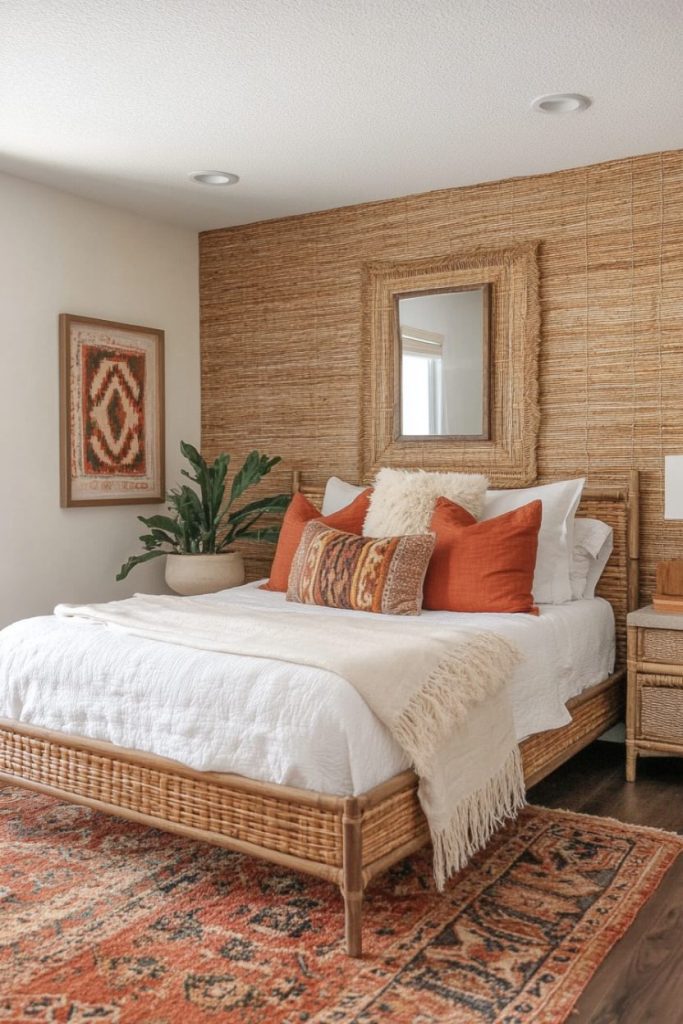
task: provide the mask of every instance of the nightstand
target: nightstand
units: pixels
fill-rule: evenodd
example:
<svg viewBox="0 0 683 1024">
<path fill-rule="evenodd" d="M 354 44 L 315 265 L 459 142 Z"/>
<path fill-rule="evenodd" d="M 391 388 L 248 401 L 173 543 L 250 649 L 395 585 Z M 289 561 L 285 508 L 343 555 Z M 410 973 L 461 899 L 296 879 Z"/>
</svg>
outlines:
<svg viewBox="0 0 683 1024">
<path fill-rule="evenodd" d="M 626 781 L 635 781 L 637 755 L 646 752 L 683 756 L 683 614 L 656 613 L 651 605 L 628 614 L 628 687 L 626 725 Z"/>
</svg>

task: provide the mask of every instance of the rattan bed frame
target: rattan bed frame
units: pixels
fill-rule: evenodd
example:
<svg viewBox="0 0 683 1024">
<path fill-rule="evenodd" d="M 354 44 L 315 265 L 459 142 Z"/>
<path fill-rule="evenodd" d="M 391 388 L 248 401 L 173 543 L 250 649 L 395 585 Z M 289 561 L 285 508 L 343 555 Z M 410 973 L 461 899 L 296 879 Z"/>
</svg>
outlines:
<svg viewBox="0 0 683 1024">
<path fill-rule="evenodd" d="M 428 842 L 427 825 L 417 799 L 417 778 L 408 770 L 357 797 L 339 797 L 250 780 L 240 776 L 194 771 L 168 759 L 27 726 L 8 720 L 0 720 L 0 784 L 15 784 L 134 821 L 266 859 L 290 869 L 306 872 L 338 884 L 344 899 L 347 952 L 352 956 L 361 956 L 361 914 L 364 889 L 375 876 Z M 597 591 L 613 605 L 617 624 L 617 672 L 568 703 L 573 722 L 563 728 L 535 735 L 521 743 L 527 785 L 533 785 L 620 719 L 623 712 L 626 612 L 638 606 L 638 473 L 631 472 L 627 486 L 587 487 L 578 513 L 606 520 L 614 529 L 614 550 Z M 322 496 L 319 490 L 305 489 L 314 501 Z"/>
</svg>

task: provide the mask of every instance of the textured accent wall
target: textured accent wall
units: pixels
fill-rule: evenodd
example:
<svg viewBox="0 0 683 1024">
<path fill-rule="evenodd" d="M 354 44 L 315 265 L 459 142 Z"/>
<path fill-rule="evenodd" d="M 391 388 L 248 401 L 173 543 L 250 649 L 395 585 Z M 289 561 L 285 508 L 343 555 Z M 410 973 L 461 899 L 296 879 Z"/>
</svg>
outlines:
<svg viewBox="0 0 683 1024">
<path fill-rule="evenodd" d="M 284 456 L 287 466 L 269 482 L 285 488 L 290 468 L 303 469 L 309 482 L 320 483 L 332 473 L 355 481 L 361 462 L 361 272 L 364 260 L 401 260 L 540 241 L 541 310 L 539 478 L 543 480 L 586 474 L 591 482 L 623 480 L 623 472 L 635 465 L 643 471 L 642 549 L 645 593 L 651 589 L 655 560 L 683 554 L 683 524 L 663 524 L 663 454 L 683 451 L 683 150 L 540 176 L 443 191 L 206 233 L 200 236 L 203 444 L 210 454 L 224 448 L 239 455 L 254 446 Z M 253 574 L 268 564 L 263 552 L 249 563 Z"/>
</svg>

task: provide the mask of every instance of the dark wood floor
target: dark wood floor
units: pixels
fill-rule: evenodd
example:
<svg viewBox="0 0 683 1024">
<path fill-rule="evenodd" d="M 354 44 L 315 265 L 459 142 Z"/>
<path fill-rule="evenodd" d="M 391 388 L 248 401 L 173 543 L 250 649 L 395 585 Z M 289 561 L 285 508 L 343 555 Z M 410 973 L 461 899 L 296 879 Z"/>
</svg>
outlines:
<svg viewBox="0 0 683 1024">
<path fill-rule="evenodd" d="M 670 870 L 663 883 L 641 911 L 626 935 L 612 950 L 587 987 L 569 1020 L 574 1024 L 683 1024 L 683 855 Z M 624 779 L 624 748 L 621 744 L 598 742 L 588 748 L 530 791 L 529 802 L 546 806 L 611 817 L 624 821 L 683 833 L 683 758 L 640 758 L 638 764 L 638 782 L 629 785 Z"/>
</svg>

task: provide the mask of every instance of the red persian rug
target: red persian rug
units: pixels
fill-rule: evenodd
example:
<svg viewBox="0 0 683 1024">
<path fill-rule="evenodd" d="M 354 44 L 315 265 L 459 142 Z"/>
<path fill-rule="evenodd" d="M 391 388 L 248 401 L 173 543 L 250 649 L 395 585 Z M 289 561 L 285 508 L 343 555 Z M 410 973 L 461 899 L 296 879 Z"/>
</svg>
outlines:
<svg viewBox="0 0 683 1024">
<path fill-rule="evenodd" d="M 13 788 L 0 789 L 0 1021 L 27 1024 L 100 1024 L 190 1024 L 207 1021 L 253 1024 L 434 1024 L 555 1024 L 564 1021 L 589 978 L 659 883 L 683 847 L 683 838 L 598 818 L 529 807 L 440 896 L 433 888 L 428 853 L 414 856 L 386 874 L 366 893 L 363 960 L 352 960 L 343 955 L 341 898 L 333 886 L 241 856 Z"/>
</svg>

